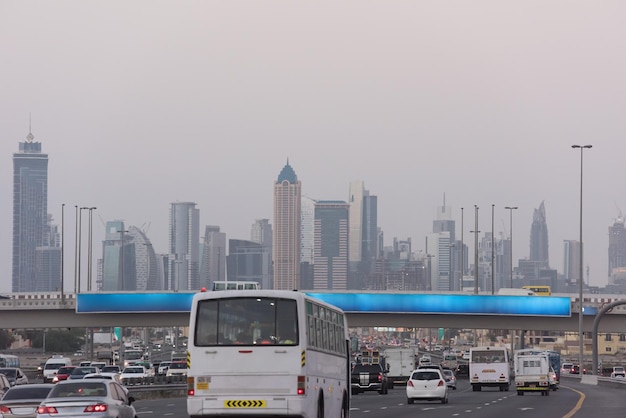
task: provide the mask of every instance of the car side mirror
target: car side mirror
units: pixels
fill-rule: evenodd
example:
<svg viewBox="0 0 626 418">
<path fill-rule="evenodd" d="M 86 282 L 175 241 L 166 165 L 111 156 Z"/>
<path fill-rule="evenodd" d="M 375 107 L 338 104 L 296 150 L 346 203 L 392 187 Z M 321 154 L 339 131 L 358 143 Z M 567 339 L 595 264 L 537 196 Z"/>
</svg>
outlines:
<svg viewBox="0 0 626 418">
<path fill-rule="evenodd" d="M 130 405 L 134 402 L 135 402 L 136 399 L 132 396 L 129 396 L 128 399 L 128 405 Z"/>
</svg>

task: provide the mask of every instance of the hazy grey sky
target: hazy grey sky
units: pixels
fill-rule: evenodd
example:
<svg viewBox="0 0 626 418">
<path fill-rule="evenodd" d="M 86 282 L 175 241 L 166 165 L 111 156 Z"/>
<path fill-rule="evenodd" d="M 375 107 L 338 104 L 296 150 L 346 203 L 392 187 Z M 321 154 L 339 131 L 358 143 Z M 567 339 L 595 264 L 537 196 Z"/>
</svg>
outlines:
<svg viewBox="0 0 626 418">
<path fill-rule="evenodd" d="M 129 225 L 145 226 L 157 252 L 167 252 L 169 202 L 197 201 L 202 225 L 219 225 L 229 238 L 247 239 L 254 219 L 273 217 L 273 184 L 288 157 L 302 183 L 303 193 L 318 199 L 347 199 L 350 180 L 360 179 L 379 200 L 379 222 L 388 245 L 394 236 L 413 239 L 415 250 L 421 250 L 444 193 L 457 216 L 457 235 L 464 206 L 466 242 L 474 228 L 473 205 L 479 205 L 479 230 L 491 231 L 491 204 L 495 204 L 495 235 L 508 231 L 509 215 L 503 206 L 520 206 L 513 216 L 514 259 L 528 257 L 532 212 L 545 200 L 552 266 L 562 272 L 563 240 L 579 238 L 580 154 L 571 144 L 594 144 L 584 158 L 584 240 L 592 285 L 607 283 L 608 229 L 621 210 L 626 211 L 623 168 L 626 157 L 626 1 L 301 1 L 44 1 L 0 0 L 0 197 L 0 218 L 4 227 L 0 244 L 0 291 L 11 291 L 12 156 L 28 133 L 28 115 L 32 112 L 32 132 L 49 155 L 49 210 L 60 224 L 62 203 L 66 203 L 66 275 L 73 279 L 74 205 L 98 207 L 94 221 L 94 257 L 101 257 L 102 220 L 124 219 Z"/>
</svg>

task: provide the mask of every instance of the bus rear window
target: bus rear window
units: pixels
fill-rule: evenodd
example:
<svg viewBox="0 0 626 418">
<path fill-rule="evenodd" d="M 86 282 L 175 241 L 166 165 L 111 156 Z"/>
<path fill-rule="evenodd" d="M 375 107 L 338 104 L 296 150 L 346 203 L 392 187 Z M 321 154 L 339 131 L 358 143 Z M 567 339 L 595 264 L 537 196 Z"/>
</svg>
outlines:
<svg viewBox="0 0 626 418">
<path fill-rule="evenodd" d="M 252 297 L 243 297 L 215 300 L 211 299 L 200 301 L 197 308 L 196 327 L 194 331 L 194 345 L 199 346 L 232 345 L 272 345 L 276 344 L 291 345 L 298 344 L 298 331 L 296 303 L 294 300 Z"/>
</svg>

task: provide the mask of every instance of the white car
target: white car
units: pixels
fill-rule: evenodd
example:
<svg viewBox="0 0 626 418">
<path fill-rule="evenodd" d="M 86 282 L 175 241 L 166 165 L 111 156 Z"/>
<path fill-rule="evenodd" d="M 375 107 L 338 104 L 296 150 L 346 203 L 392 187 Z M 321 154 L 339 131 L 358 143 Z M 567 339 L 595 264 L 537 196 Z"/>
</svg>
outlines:
<svg viewBox="0 0 626 418">
<path fill-rule="evenodd" d="M 160 375 L 165 375 L 171 362 L 172 361 L 162 361 L 160 364 L 159 362 L 157 374 Z"/>
<path fill-rule="evenodd" d="M 626 378 L 626 372 L 623 366 L 615 366 L 612 371 L 610 377 L 613 378 L 623 379 Z"/>
<path fill-rule="evenodd" d="M 124 385 L 131 383 L 134 379 L 141 380 L 149 376 L 145 368 L 141 366 L 134 365 L 124 368 L 120 376 L 122 381 Z"/>
<path fill-rule="evenodd" d="M 407 382 L 406 388 L 407 404 L 413 404 L 415 400 L 439 401 L 443 404 L 448 403 L 448 386 L 440 368 L 422 368 L 413 371 Z"/>
</svg>

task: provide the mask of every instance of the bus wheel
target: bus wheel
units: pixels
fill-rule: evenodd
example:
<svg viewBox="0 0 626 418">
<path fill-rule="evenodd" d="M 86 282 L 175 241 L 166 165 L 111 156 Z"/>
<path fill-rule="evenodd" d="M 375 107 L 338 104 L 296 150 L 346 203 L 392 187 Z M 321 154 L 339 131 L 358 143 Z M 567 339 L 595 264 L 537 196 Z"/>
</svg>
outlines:
<svg viewBox="0 0 626 418">
<path fill-rule="evenodd" d="M 472 385 L 472 388 L 474 392 L 481 391 L 481 386 L 477 385 Z"/>
<path fill-rule="evenodd" d="M 344 393 L 342 404 L 341 414 L 341 418 L 348 418 L 349 414 L 349 408 L 346 394 Z"/>
<path fill-rule="evenodd" d="M 318 401 L 318 405 L 317 418 L 323 418 L 325 417 L 324 412 L 324 403 L 323 396 L 321 393 Z"/>
</svg>

